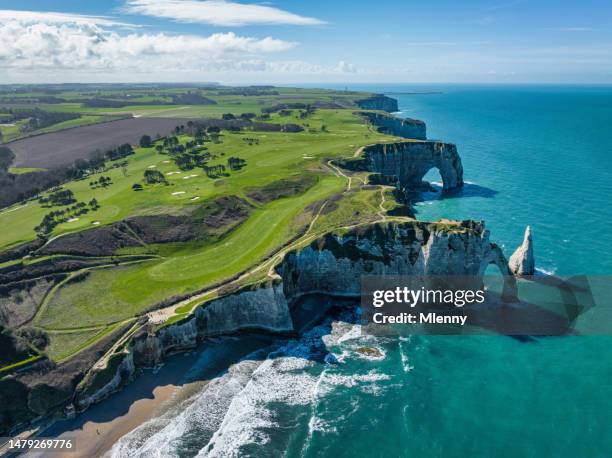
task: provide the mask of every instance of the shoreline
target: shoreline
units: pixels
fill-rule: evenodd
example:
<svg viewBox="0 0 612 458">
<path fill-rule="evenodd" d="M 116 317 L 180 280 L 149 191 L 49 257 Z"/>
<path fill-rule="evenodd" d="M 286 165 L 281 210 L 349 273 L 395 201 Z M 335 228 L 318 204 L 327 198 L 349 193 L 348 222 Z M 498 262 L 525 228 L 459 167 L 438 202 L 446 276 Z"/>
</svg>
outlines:
<svg viewBox="0 0 612 458">
<path fill-rule="evenodd" d="M 231 366 L 255 350 L 268 346 L 275 339 L 268 336 L 247 336 L 222 338 L 206 340 L 191 351 L 172 354 L 160 368 L 142 370 L 131 382 L 123 386 L 106 399 L 88 408 L 71 419 L 58 419 L 35 436 L 39 438 L 74 439 L 75 450 L 71 452 L 54 452 L 53 456 L 59 458 L 70 458 L 100 456 L 106 456 L 115 444 L 124 436 L 140 426 L 178 403 L 186 400 L 196 392 L 203 390 L 209 381 L 220 375 Z M 26 456 L 30 458 L 44 458 L 44 452 L 30 452 Z"/>
</svg>

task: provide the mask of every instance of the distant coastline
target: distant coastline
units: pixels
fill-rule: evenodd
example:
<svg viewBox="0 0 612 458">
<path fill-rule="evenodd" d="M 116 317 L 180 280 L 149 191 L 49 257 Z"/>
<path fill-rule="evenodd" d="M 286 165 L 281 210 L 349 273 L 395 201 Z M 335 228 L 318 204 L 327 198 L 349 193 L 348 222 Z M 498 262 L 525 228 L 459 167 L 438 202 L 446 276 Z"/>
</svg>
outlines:
<svg viewBox="0 0 612 458">
<path fill-rule="evenodd" d="M 386 92 L 385 94 L 390 96 L 397 95 L 437 95 L 445 93 L 442 91 L 404 91 L 402 92 Z"/>
</svg>

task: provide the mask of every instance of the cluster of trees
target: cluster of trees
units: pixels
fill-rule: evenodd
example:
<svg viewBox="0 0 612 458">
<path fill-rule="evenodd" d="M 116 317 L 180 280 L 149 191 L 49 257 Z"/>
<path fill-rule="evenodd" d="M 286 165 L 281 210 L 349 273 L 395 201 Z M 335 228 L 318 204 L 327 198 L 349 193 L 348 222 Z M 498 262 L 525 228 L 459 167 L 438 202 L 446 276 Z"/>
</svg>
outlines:
<svg viewBox="0 0 612 458">
<path fill-rule="evenodd" d="M 0 146 L 0 174 L 4 174 L 8 173 L 8 170 L 15 158 L 14 154 L 10 148 L 2 146 Z"/>
<path fill-rule="evenodd" d="M 0 367 L 7 366 L 25 359 L 30 355 L 30 349 L 12 333 L 10 329 L 6 328 L 0 324 L 0 350 Z"/>
<path fill-rule="evenodd" d="M 304 110 L 300 110 L 299 115 L 300 119 L 305 119 L 311 115 L 314 114 L 315 110 L 316 109 L 311 106 L 308 106 L 308 108 Z"/>
<path fill-rule="evenodd" d="M 134 154 L 134 151 L 131 145 L 126 143 L 115 148 L 110 149 L 103 153 L 99 151 L 91 155 L 89 159 L 77 159 L 72 166 L 67 170 L 67 174 L 70 179 L 77 179 L 82 178 L 93 173 L 105 170 L 107 167 L 107 161 L 116 161 L 118 160 Z M 115 164 L 122 167 L 127 166 L 127 162 Z"/>
<path fill-rule="evenodd" d="M 226 169 L 224 165 L 220 164 L 220 165 L 209 166 L 205 165 L 202 167 L 207 177 L 212 178 L 217 178 L 221 176 L 227 176 L 227 175 L 225 171 Z"/>
<path fill-rule="evenodd" d="M 118 160 L 134 154 L 134 151 L 131 145 L 126 143 L 114 148 L 110 149 L 105 152 L 104 155 L 107 160 L 112 161 Z"/>
<path fill-rule="evenodd" d="M 94 180 L 89 182 L 89 184 L 90 188 L 94 189 L 98 187 L 102 187 L 104 188 L 112 184 L 112 180 L 110 177 L 106 176 L 101 176 L 98 180 Z"/>
<path fill-rule="evenodd" d="M 151 147 L 153 145 L 153 141 L 150 135 L 144 135 L 140 137 L 139 143 L 140 147 L 147 148 Z"/>
<path fill-rule="evenodd" d="M 44 238 L 48 236 L 58 224 L 69 221 L 71 219 L 87 213 L 91 210 L 92 211 L 99 210 L 100 206 L 97 200 L 93 197 L 87 204 L 83 202 L 79 202 L 67 208 L 52 211 L 44 216 L 42 222 L 34 228 L 35 231 L 40 238 Z"/>
<path fill-rule="evenodd" d="M 0 108 L 0 112 L 6 114 L 0 120 L 1 123 L 10 123 L 28 119 L 20 128 L 24 132 L 37 130 L 62 122 L 73 119 L 79 118 L 81 114 L 75 113 L 53 112 L 42 110 L 38 108 Z"/>
<path fill-rule="evenodd" d="M 162 183 L 167 185 L 168 183 L 164 175 L 160 172 L 156 170 L 146 170 L 144 173 L 144 179 L 145 183 L 149 184 L 153 184 Z"/>
<path fill-rule="evenodd" d="M 210 127 L 208 134 L 202 127 L 192 129 L 195 136 L 193 141 L 189 141 L 182 145 L 176 136 L 165 137 L 161 143 L 156 145 L 156 150 L 162 154 L 167 154 L 171 156 L 175 164 L 182 170 L 191 170 L 196 167 L 204 167 L 209 160 L 217 157 L 205 151 L 209 148 L 200 146 L 202 142 L 218 140 L 218 128 Z"/>
<path fill-rule="evenodd" d="M 206 105 L 217 104 L 217 102 L 209 98 L 203 96 L 198 92 L 187 91 L 189 92 L 173 95 L 172 96 L 172 103 L 176 104 L 187 105 Z"/>
<path fill-rule="evenodd" d="M 218 95 L 227 95 L 250 96 L 274 96 L 279 95 L 278 91 L 274 90 L 270 90 L 274 87 L 258 87 L 252 86 L 248 87 L 225 89 L 219 89 L 217 92 Z"/>
<path fill-rule="evenodd" d="M 246 162 L 244 159 L 237 157 L 230 157 L 227 159 L 227 163 L 229 167 L 232 171 L 236 171 L 242 169 L 245 165 L 246 167 Z"/>
<path fill-rule="evenodd" d="M 226 113 L 222 115 L 222 120 L 228 121 L 231 120 L 238 120 L 238 119 L 246 121 L 250 121 L 258 116 L 254 113 L 243 113 L 238 116 L 235 115 L 231 113 Z"/>
<path fill-rule="evenodd" d="M 258 145 L 260 142 L 261 141 L 257 138 L 244 137 L 242 140 L 248 143 L 249 146 L 251 146 L 254 144 Z"/>
<path fill-rule="evenodd" d="M 288 103 L 278 104 L 273 106 L 267 107 L 262 108 L 262 113 L 270 113 L 277 112 L 283 110 L 291 110 L 295 109 L 308 110 L 312 110 L 314 113 L 314 108 L 309 104 L 296 102 L 294 103 Z"/>
<path fill-rule="evenodd" d="M 75 202 L 74 194 L 71 190 L 67 189 L 57 189 L 59 190 L 52 191 L 47 197 L 41 196 L 38 201 L 43 206 L 47 207 L 58 206 L 62 206 L 69 205 Z"/>
<path fill-rule="evenodd" d="M 184 153 L 179 155 L 174 156 L 174 161 L 178 168 L 183 171 L 195 169 L 193 168 L 197 167 L 204 167 L 207 163 L 213 156 L 209 153 L 205 153 L 201 154 L 194 150 L 191 154 Z"/>
</svg>

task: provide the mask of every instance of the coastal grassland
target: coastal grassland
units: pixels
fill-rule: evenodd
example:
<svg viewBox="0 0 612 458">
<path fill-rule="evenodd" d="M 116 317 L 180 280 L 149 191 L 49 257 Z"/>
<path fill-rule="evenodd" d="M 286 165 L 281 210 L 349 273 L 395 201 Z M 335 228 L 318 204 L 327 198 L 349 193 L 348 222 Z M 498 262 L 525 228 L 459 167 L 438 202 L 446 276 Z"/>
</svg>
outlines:
<svg viewBox="0 0 612 458">
<path fill-rule="evenodd" d="M 230 278 L 256 264 L 292 237 L 299 228 L 293 226 L 292 222 L 304 209 L 312 199 L 318 200 L 341 190 L 344 185 L 343 181 L 333 176 L 323 176 L 309 192 L 292 198 L 280 199 L 254 211 L 250 218 L 218 243 L 202 246 L 195 243 L 188 243 L 159 246 L 165 258 L 141 264 L 93 270 L 82 281 L 67 283 L 54 294 L 38 324 L 45 328 L 78 326 L 80 322 L 97 325 L 119 321 L 136 315 L 152 305 L 169 297 L 191 293 L 207 285 L 211 285 Z"/>
<path fill-rule="evenodd" d="M 192 211 L 211 199 L 234 195 L 252 202 L 253 208 L 245 222 L 219 240 L 161 244 L 122 250 L 123 255 L 144 250 L 158 254 L 163 258 L 136 264 L 92 269 L 82 280 L 63 283 L 51 296 L 45 308 L 37 319 L 37 325 L 53 330 L 84 326 L 103 326 L 134 317 L 156 304 L 175 296 L 187 295 L 227 280 L 256 266 L 286 243 L 307 230 L 309 221 L 304 221 L 301 215 L 312 210 L 311 206 L 341 194 L 347 185 L 346 179 L 327 166 L 327 160 L 350 156 L 361 146 L 378 141 L 394 141 L 393 137 L 371 132 L 363 122 L 349 110 L 320 109 L 305 119 L 300 119 L 297 112 L 288 116 L 272 115 L 270 122 L 302 123 L 306 130 L 298 133 L 244 131 L 233 133 L 223 131 L 220 144 L 206 143 L 208 150 L 218 156 L 210 164 L 224 163 L 230 155 L 246 160 L 246 167 L 217 179 L 208 178 L 200 168 L 181 172 L 168 155 L 159 154 L 154 148 L 141 148 L 130 158 L 126 174 L 120 169 L 107 170 L 103 175 L 111 177 L 112 184 L 105 188 L 92 189 L 89 183 L 95 176 L 64 186 L 74 192 L 77 200 L 86 202 L 95 196 L 101 208 L 82 216 L 76 221 L 61 224 L 55 228 L 53 236 L 95 227 L 92 223 L 109 224 L 134 215 L 161 214 L 179 214 Z M 328 213 L 319 215 L 321 229 L 369 217 L 375 218 L 379 203 L 379 189 L 350 192 L 341 205 L 331 206 Z M 0 237 L 0 243 L 5 246 L 33 237 L 35 233 L 24 230 L 23 223 L 30 220 L 33 228 L 47 210 L 30 201 L 27 206 L 0 216 L 0 220 L 20 222 Z M 310 176 L 308 185 L 296 187 L 295 192 L 268 200 L 251 200 L 253 190 L 264 191 L 278 187 L 274 183 L 299 182 Z M 156 170 L 166 175 L 169 185 L 144 185 L 144 191 L 132 191 L 132 184 L 141 183 L 144 170 Z M 248 144 L 249 137 L 258 139 L 258 143 Z"/>
<path fill-rule="evenodd" d="M 313 226 L 312 231 L 318 233 L 322 233 L 333 229 L 343 225 L 351 225 L 376 221 L 381 219 L 379 206 L 381 201 L 379 188 L 367 188 L 365 189 L 358 189 L 345 193 L 337 198 L 331 200 L 326 204 Z"/>
<path fill-rule="evenodd" d="M 182 172 L 174 165 L 168 156 L 157 153 L 154 148 L 138 148 L 135 155 L 130 156 L 126 175 L 120 167 L 100 173 L 111 178 L 112 184 L 105 188 L 91 188 L 88 182 L 98 179 L 97 175 L 66 184 L 64 188 L 73 191 L 77 200 L 87 202 L 93 198 L 97 199 L 100 205 L 99 209 L 81 216 L 75 221 L 63 223 L 56 227 L 52 236 L 93 227 L 92 223 L 109 224 L 135 214 L 180 212 L 187 206 L 197 205 L 206 199 L 227 195 L 245 196 L 245 189 L 263 186 L 270 183 L 307 170 L 324 171 L 324 159 L 351 155 L 356 148 L 377 141 L 393 141 L 395 138 L 371 132 L 363 122 L 349 110 L 317 110 L 314 114 L 300 123 L 307 123 L 314 132 L 307 130 L 297 133 L 243 131 L 238 133 L 223 132 L 220 144 L 207 143 L 210 152 L 220 156 L 210 164 L 224 163 L 230 155 L 238 156 L 246 160 L 247 166 L 229 176 L 215 180 L 210 179 L 199 169 Z M 34 200 L 22 205 L 17 205 L 0 212 L 0 224 L 5 230 L 0 233 L 0 249 L 36 238 L 34 227 L 38 225 L 49 209 L 43 208 Z M 142 192 L 132 192 L 132 185 L 142 182 L 144 171 L 151 169 L 166 174 L 169 185 L 147 185 Z M 276 122 L 281 118 L 284 123 L 300 121 L 297 116 L 281 117 L 275 114 L 270 122 Z M 260 143 L 249 146 L 243 138 L 257 138 Z M 320 131 L 325 124 L 327 132 Z M 188 141 L 185 135 L 181 140 Z"/>
<path fill-rule="evenodd" d="M 37 104 L 42 110 L 62 112 L 73 112 L 85 115 L 131 115 L 147 117 L 179 117 L 183 118 L 218 117 L 224 113 L 232 113 L 236 115 L 244 113 L 260 113 L 262 108 L 280 104 L 301 103 L 322 103 L 334 105 L 354 106 L 355 101 L 374 95 L 369 93 L 359 93 L 319 89 L 276 88 L 260 91 L 261 95 L 245 95 L 237 93 L 238 88 L 186 88 L 141 89 L 129 90 L 130 97 L 125 99 L 125 90 L 102 90 L 96 92 L 95 97 L 122 101 L 127 105 L 120 107 L 92 107 L 83 105 L 82 100 L 94 98 L 93 94 L 68 91 L 57 96 L 65 99 L 65 103 Z M 172 96 L 193 91 L 215 102 L 214 104 L 196 105 L 177 104 L 173 102 Z"/>
<path fill-rule="evenodd" d="M 77 328 L 69 330 L 55 331 L 51 331 L 47 330 L 46 332 L 49 337 L 49 346 L 44 350 L 49 358 L 56 362 L 60 362 L 92 344 L 113 331 L 124 323 L 119 323 L 115 325 L 86 328 Z"/>
</svg>

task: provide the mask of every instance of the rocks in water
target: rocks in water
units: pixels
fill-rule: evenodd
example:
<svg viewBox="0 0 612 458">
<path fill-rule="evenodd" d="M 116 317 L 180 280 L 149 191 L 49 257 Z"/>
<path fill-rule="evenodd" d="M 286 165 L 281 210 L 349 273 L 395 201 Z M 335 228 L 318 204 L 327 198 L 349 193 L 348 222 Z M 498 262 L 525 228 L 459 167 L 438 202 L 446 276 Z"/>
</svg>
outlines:
<svg viewBox="0 0 612 458">
<path fill-rule="evenodd" d="M 525 232 L 523 241 L 510 258 L 509 263 L 509 268 L 512 273 L 516 275 L 533 275 L 535 272 L 535 264 L 531 231 L 530 226 L 527 226 Z"/>
<path fill-rule="evenodd" d="M 368 347 L 364 346 L 356 349 L 355 351 L 365 357 L 373 359 L 380 359 L 384 358 L 384 354 L 380 349 L 373 347 Z"/>
</svg>

